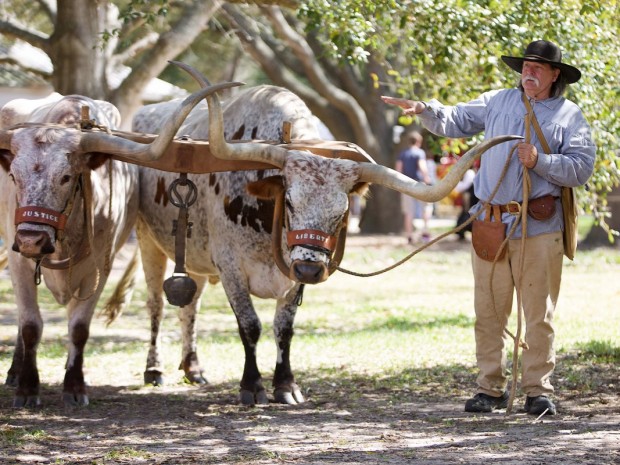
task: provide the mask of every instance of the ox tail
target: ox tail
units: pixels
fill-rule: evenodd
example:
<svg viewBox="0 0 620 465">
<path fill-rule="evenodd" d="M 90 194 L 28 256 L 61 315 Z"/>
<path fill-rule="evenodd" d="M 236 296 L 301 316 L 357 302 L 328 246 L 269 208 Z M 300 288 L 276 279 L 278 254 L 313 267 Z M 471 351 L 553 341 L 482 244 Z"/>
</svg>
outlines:
<svg viewBox="0 0 620 465">
<path fill-rule="evenodd" d="M 114 291 L 107 301 L 103 309 L 100 312 L 98 316 L 105 317 L 107 326 L 114 322 L 122 313 L 125 308 L 129 305 L 135 286 L 135 277 L 140 261 L 140 252 L 139 247 L 135 247 L 135 251 L 122 276 L 118 282 Z"/>
<path fill-rule="evenodd" d="M 0 244 L 0 271 L 4 270 L 8 265 L 8 249 L 7 251 L 6 243 L 2 242 L 2 244 Z"/>
</svg>

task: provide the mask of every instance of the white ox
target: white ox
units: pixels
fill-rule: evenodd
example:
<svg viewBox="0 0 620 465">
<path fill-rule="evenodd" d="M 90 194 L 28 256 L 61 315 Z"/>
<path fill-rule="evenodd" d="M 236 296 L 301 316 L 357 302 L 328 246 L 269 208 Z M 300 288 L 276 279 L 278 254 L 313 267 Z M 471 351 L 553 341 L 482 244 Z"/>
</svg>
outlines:
<svg viewBox="0 0 620 465">
<path fill-rule="evenodd" d="M 220 279 L 236 318 L 245 353 L 245 363 L 240 385 L 240 402 L 249 405 L 268 402 L 256 359 L 256 348 L 261 332 L 261 323 L 254 309 L 251 296 L 276 299 L 274 331 L 278 354 L 273 379 L 275 402 L 293 404 L 305 401 L 291 369 L 290 354 L 294 318 L 297 310 L 302 284 L 316 284 L 328 278 L 334 257 L 333 248 L 349 208 L 349 194 L 363 191 L 369 182 L 376 182 L 427 201 L 434 201 L 446 196 L 471 164 L 488 147 L 510 139 L 506 137 L 488 142 L 474 150 L 457 165 L 442 184 L 432 187 L 418 184 L 394 171 L 378 165 L 342 159 L 333 159 L 258 143 L 235 143 L 232 148 L 223 140 L 279 140 L 284 121 L 292 122 L 291 139 L 319 139 L 311 113 L 302 100 L 288 90 L 271 86 L 259 86 L 240 93 L 226 103 L 222 114 L 217 96 L 207 97 L 209 108 L 197 106 L 179 130 L 178 135 L 187 135 L 195 139 L 209 139 L 212 153 L 221 158 L 261 161 L 280 168 L 276 170 L 226 172 L 188 176 L 198 187 L 198 200 L 190 209 L 190 219 L 193 223 L 192 236 L 187 242 L 186 271 L 196 281 L 198 289 L 193 301 L 180 309 L 183 351 L 180 367 L 192 382 L 205 382 L 196 352 L 196 317 L 205 283 Z M 158 384 L 163 383 L 162 362 L 159 350 L 159 328 L 163 314 L 162 286 L 167 259 L 175 256 L 174 239 L 169 232 L 179 210 L 168 202 L 166 191 L 177 175 L 140 167 L 140 209 L 137 231 L 148 292 L 147 305 L 151 316 L 152 332 L 144 382 Z M 134 117 L 132 130 L 158 134 L 169 103 L 144 106 Z M 276 213 L 282 204 L 284 225 L 273 231 L 274 197 Z M 272 235 L 281 241 L 281 253 L 274 257 L 271 251 Z M 303 240 L 311 235 L 316 240 Z"/>
<path fill-rule="evenodd" d="M 42 335 L 43 323 L 38 303 L 37 282 L 43 280 L 57 302 L 67 307 L 68 317 L 69 349 L 63 388 L 63 402 L 70 405 L 88 405 L 88 399 L 83 373 L 84 347 L 88 339 L 90 324 L 96 304 L 106 282 L 114 255 L 125 242 L 134 224 L 138 209 L 138 175 L 137 166 L 109 159 L 115 155 L 123 155 L 126 159 L 145 160 L 156 158 L 166 149 L 180 123 L 191 110 L 211 89 L 188 98 L 170 118 L 169 129 L 150 145 L 133 142 L 99 130 L 83 131 L 78 124 L 82 118 L 82 107 L 88 107 L 90 120 L 111 130 L 120 124 L 120 114 L 112 104 L 77 95 L 54 98 L 53 102 L 32 110 L 30 114 L 17 106 L 9 105 L 0 112 L 0 166 L 0 231 L 7 246 L 9 238 L 14 242 L 8 260 L 18 313 L 18 332 L 13 360 L 6 382 L 17 386 L 13 403 L 17 407 L 39 406 L 39 376 L 36 361 L 36 351 Z"/>
</svg>

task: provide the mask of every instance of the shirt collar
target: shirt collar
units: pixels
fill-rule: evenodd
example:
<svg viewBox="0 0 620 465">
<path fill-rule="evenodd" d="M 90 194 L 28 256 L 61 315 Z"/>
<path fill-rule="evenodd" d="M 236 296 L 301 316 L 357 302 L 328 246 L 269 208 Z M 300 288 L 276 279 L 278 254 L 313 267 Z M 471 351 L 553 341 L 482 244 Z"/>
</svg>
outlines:
<svg viewBox="0 0 620 465">
<path fill-rule="evenodd" d="M 552 97 L 542 100 L 537 100 L 533 101 L 537 104 L 540 104 L 553 111 L 554 110 L 560 105 L 562 97 Z M 530 98 L 530 102 L 534 102 L 531 100 Z"/>
</svg>

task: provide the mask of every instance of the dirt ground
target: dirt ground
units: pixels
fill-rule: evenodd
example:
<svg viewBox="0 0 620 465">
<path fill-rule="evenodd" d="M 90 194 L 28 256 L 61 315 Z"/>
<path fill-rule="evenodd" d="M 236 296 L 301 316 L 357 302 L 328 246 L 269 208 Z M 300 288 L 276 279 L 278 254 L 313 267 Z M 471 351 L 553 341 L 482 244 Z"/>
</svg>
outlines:
<svg viewBox="0 0 620 465">
<path fill-rule="evenodd" d="M 88 408 L 67 410 L 62 407 L 57 390 L 43 393 L 44 409 L 32 412 L 6 409 L 8 388 L 2 387 L 3 412 L 0 429 L 6 438 L 11 431 L 45 430 L 45 437 L 34 437 L 15 446 L 4 444 L 0 456 L 0 463 L 116 464 L 135 463 L 162 464 L 269 464 L 286 463 L 316 465 L 325 464 L 478 464 L 483 463 L 560 465 L 565 464 L 611 465 L 620 463 L 620 404 L 617 394 L 603 393 L 592 398 L 564 397 L 559 404 L 562 414 L 538 420 L 521 412 L 472 415 L 462 411 L 462 399 L 423 397 L 414 392 L 383 392 L 359 386 L 360 393 L 352 399 L 333 382 L 333 389 L 315 391 L 311 382 L 308 402 L 295 406 L 272 405 L 252 408 L 238 406 L 230 395 L 234 386 L 220 386 L 129 390 L 112 386 L 93 386 L 90 390 L 93 401 Z"/>
<path fill-rule="evenodd" d="M 362 378 L 354 380 L 355 390 L 351 390 L 351 379 L 344 383 L 335 372 L 332 378 L 316 378 L 310 373 L 297 373 L 308 402 L 295 406 L 273 405 L 249 408 L 237 405 L 234 395 L 237 388 L 234 383 L 214 384 L 203 387 L 185 386 L 154 388 L 98 384 L 90 387 L 90 407 L 77 409 L 63 407 L 57 386 L 45 385 L 42 392 L 43 409 L 23 411 L 11 408 L 12 388 L 0 385 L 0 464 L 176 464 L 305 464 L 393 464 L 480 464 L 487 463 L 565 465 L 580 464 L 605 465 L 620 464 L 620 389 L 617 371 L 588 366 L 589 375 L 598 380 L 596 391 L 585 394 L 567 389 L 558 398 L 559 415 L 537 419 L 521 411 L 522 399 L 515 403 L 515 411 L 509 416 L 502 411 L 491 414 L 472 415 L 462 411 L 465 397 L 433 392 L 432 385 L 423 390 L 407 386 L 382 389 Z M 462 392 L 468 390 L 470 378 L 463 380 Z"/>
</svg>

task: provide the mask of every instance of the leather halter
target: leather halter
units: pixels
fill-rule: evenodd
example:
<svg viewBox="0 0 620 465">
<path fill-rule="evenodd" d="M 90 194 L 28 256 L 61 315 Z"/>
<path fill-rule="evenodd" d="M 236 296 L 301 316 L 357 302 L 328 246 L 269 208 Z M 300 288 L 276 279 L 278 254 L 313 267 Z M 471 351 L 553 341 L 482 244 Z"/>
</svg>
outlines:
<svg viewBox="0 0 620 465">
<path fill-rule="evenodd" d="M 22 223 L 44 224 L 52 226 L 57 231 L 63 231 L 67 221 L 67 217 L 64 213 L 59 213 L 53 210 L 37 206 L 27 206 L 25 207 L 20 207 L 15 210 L 15 217 L 14 221 L 16 226 Z"/>
<path fill-rule="evenodd" d="M 346 241 L 347 229 L 349 210 L 347 209 L 335 235 L 331 236 L 321 231 L 308 229 L 304 230 L 287 231 L 287 244 L 289 247 L 294 246 L 303 246 L 313 249 L 321 249 L 328 252 L 330 259 L 328 266 L 328 272 L 330 276 L 338 267 L 343 257 Z M 294 280 L 292 272 L 289 265 L 287 265 L 282 254 L 282 231 L 284 224 L 284 190 L 275 196 L 274 216 L 272 224 L 272 253 L 277 266 L 284 275 Z"/>
<path fill-rule="evenodd" d="M 22 223 L 28 223 L 49 225 L 55 229 L 57 233 L 57 239 L 64 230 L 72 210 L 74 201 L 70 201 L 63 212 L 57 212 L 53 210 L 38 206 L 30 206 L 20 207 L 15 210 L 15 224 L 16 226 Z M 41 266 L 49 269 L 64 270 L 69 268 L 80 262 L 90 255 L 91 251 L 89 237 L 82 237 L 78 251 L 75 255 L 59 260 L 53 260 L 46 257 L 41 260 Z M 91 215 L 89 211 L 92 206 L 90 190 L 90 186 L 85 185 L 90 183 L 90 178 L 85 181 L 81 175 L 74 188 L 74 199 L 78 194 L 78 190 L 82 191 L 85 227 L 87 234 L 93 230 L 90 224 L 90 219 Z"/>
</svg>

